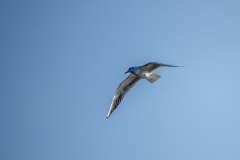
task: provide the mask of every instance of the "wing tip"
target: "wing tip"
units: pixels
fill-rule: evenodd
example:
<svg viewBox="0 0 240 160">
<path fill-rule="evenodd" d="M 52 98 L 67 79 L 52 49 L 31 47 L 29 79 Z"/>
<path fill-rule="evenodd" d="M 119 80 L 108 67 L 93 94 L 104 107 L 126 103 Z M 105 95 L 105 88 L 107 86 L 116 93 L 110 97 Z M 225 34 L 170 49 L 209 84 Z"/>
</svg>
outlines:
<svg viewBox="0 0 240 160">
<path fill-rule="evenodd" d="M 185 66 L 180 66 L 169 65 L 167 66 L 165 67 L 183 67 Z"/>
</svg>

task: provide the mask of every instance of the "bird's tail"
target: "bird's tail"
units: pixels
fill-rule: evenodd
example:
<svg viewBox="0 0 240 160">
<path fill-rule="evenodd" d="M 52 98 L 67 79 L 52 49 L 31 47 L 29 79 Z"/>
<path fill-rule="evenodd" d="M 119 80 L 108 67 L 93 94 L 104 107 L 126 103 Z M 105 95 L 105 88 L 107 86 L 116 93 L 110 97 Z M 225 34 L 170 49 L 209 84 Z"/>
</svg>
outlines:
<svg viewBox="0 0 240 160">
<path fill-rule="evenodd" d="M 155 74 L 151 74 L 147 79 L 150 83 L 154 83 L 155 82 L 160 78 L 162 77 L 160 76 Z"/>
</svg>

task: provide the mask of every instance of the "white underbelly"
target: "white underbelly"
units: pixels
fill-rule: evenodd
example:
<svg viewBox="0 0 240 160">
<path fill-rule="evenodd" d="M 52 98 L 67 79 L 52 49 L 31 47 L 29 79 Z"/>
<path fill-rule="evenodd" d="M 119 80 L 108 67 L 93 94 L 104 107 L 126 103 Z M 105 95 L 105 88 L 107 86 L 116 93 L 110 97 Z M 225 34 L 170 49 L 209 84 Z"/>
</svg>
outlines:
<svg viewBox="0 0 240 160">
<path fill-rule="evenodd" d="M 150 73 L 143 73 L 143 78 L 146 78 L 150 76 L 152 74 Z"/>
<path fill-rule="evenodd" d="M 143 72 L 139 70 L 140 71 L 136 72 L 136 75 L 140 77 L 145 79 L 149 77 L 152 73 L 144 72 Z"/>
</svg>

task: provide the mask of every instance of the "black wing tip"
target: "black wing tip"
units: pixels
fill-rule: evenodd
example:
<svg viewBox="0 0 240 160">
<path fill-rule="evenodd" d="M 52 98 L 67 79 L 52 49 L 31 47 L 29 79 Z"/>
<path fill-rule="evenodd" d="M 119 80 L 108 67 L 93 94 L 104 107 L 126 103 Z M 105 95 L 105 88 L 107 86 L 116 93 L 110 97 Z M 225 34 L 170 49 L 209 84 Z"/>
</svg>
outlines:
<svg viewBox="0 0 240 160">
<path fill-rule="evenodd" d="M 166 64 L 162 63 L 155 62 L 151 62 L 149 63 L 154 63 L 162 66 L 163 67 L 185 67 L 183 66 L 178 66 Z"/>
<path fill-rule="evenodd" d="M 181 66 L 169 65 L 165 65 L 165 67 L 183 67 L 185 66 Z"/>
<path fill-rule="evenodd" d="M 185 67 L 183 66 L 171 66 L 174 67 Z"/>
</svg>

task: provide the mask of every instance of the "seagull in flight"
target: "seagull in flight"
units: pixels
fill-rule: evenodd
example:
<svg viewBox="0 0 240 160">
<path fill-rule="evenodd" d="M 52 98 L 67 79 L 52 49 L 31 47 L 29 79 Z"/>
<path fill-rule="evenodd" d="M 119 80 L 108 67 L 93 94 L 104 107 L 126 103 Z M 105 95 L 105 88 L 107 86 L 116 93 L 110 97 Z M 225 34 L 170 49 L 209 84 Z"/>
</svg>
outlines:
<svg viewBox="0 0 240 160">
<path fill-rule="evenodd" d="M 128 92 L 139 80 L 144 79 L 145 79 L 151 83 L 153 83 L 157 81 L 157 80 L 162 77 L 156 74 L 153 74 L 154 71 L 161 68 L 166 67 L 184 67 L 182 66 L 178 66 L 170 65 L 154 62 L 150 62 L 145 65 L 141 66 L 134 67 L 130 67 L 126 73 L 130 73 L 130 74 L 118 87 L 113 98 L 109 111 L 106 118 L 108 118 L 118 106 L 120 104 L 124 97 Z"/>
</svg>

